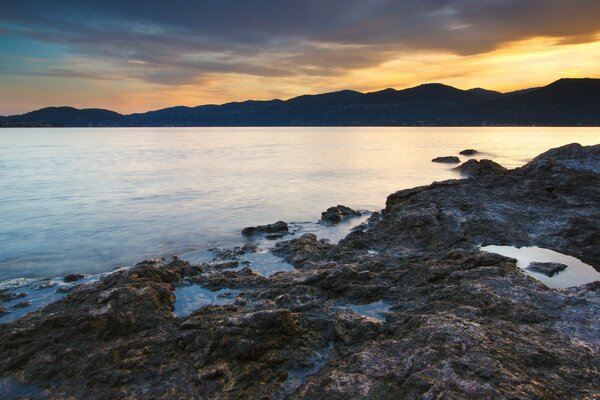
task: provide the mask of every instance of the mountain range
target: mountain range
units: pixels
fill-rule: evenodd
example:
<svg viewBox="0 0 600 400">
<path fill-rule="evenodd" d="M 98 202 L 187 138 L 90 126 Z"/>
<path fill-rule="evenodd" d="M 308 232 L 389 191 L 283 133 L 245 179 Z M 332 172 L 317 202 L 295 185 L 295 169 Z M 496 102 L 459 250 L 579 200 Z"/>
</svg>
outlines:
<svg viewBox="0 0 600 400">
<path fill-rule="evenodd" d="M 141 113 L 125 115 L 105 109 L 78 109 L 70 107 L 48 107 L 20 115 L 0 117 L 0 127 L 27 126 L 81 127 L 212 126 L 600 126 L 600 79 L 561 79 L 546 86 L 504 93 L 479 88 L 463 90 L 437 83 L 425 84 L 402 90 L 389 89 L 366 93 L 349 90 L 313 95 L 305 95 L 286 100 L 253 101 L 235 102 L 219 105 L 205 105 L 194 107 L 179 106 Z"/>
</svg>

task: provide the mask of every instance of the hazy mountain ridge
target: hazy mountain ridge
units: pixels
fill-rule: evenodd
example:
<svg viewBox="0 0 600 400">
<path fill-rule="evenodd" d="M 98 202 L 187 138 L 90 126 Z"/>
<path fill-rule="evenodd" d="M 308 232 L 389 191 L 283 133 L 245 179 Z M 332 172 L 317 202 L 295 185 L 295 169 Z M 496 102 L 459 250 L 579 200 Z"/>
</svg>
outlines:
<svg viewBox="0 0 600 400">
<path fill-rule="evenodd" d="M 544 87 L 521 90 L 505 94 L 480 88 L 464 90 L 437 83 L 425 84 L 403 90 L 389 89 L 366 93 L 349 90 L 313 95 L 303 95 L 285 101 L 279 100 L 234 102 L 221 105 L 204 105 L 195 107 L 177 106 L 149 112 L 125 115 L 102 109 L 77 109 L 70 107 L 49 107 L 24 114 L 0 118 L 0 126 L 63 126 L 67 127 L 104 126 L 373 126 L 516 125 L 567 125 L 600 126 L 600 79 L 561 79 Z"/>
</svg>

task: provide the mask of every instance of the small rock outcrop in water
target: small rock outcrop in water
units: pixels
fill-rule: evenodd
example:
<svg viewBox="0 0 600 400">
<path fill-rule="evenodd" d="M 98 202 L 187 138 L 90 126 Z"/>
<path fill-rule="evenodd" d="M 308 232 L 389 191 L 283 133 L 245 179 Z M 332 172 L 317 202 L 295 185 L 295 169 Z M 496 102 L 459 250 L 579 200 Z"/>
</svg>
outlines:
<svg viewBox="0 0 600 400">
<path fill-rule="evenodd" d="M 336 205 L 338 206 L 328 208 L 327 210 L 321 213 L 321 220 L 330 222 L 335 224 L 341 222 L 345 218 L 355 216 L 359 216 L 362 214 L 358 211 L 356 211 L 349 207 L 341 205 Z"/>
<path fill-rule="evenodd" d="M 389 196 L 383 213 L 371 217 L 362 229 L 334 245 L 311 234 L 277 244 L 274 253 L 293 263 L 296 269 L 266 277 L 249 268 L 232 271 L 211 263 L 194 267 L 183 261 L 150 260 L 73 288 L 64 298 L 10 323 L 0 324 L 0 376 L 45 388 L 44 398 L 178 398 L 399 399 L 595 399 L 600 379 L 600 282 L 553 291 L 517 267 L 515 259 L 480 251 L 480 243 L 501 243 L 514 246 L 538 246 L 570 254 L 600 268 L 600 146 L 569 145 L 543 154 L 521 168 L 400 191 Z M 180 318 L 173 315 L 176 289 L 194 283 L 211 290 L 236 289 L 236 297 L 226 304 L 208 305 Z M 386 305 L 380 319 L 360 313 L 374 304 Z"/>
<path fill-rule="evenodd" d="M 443 163 L 456 164 L 461 162 L 461 161 L 458 157 L 454 156 L 443 156 L 441 157 L 437 157 L 431 160 L 432 162 L 439 163 Z"/>
<path fill-rule="evenodd" d="M 458 154 L 468 156 L 474 155 L 478 153 L 478 151 L 474 149 L 465 149 Z"/>
<path fill-rule="evenodd" d="M 552 277 L 567 268 L 567 266 L 563 264 L 559 263 L 545 262 L 533 262 L 528 265 L 527 269 L 536 272 L 541 273 L 549 277 Z"/>
<path fill-rule="evenodd" d="M 82 274 L 77 273 L 73 273 L 65 276 L 63 280 L 65 281 L 63 282 L 70 283 L 75 282 L 84 278 L 84 275 Z"/>
<path fill-rule="evenodd" d="M 463 175 L 469 177 L 478 176 L 493 174 L 499 174 L 503 173 L 508 170 L 502 166 L 494 161 L 485 159 L 481 160 L 476 160 L 472 159 L 467 161 L 461 165 L 454 169 L 458 171 Z"/>
<path fill-rule="evenodd" d="M 264 225 L 253 227 L 247 227 L 242 230 L 242 234 L 248 236 L 255 234 L 262 233 L 274 234 L 288 232 L 289 228 L 287 223 L 283 221 L 279 221 L 272 224 Z"/>
<path fill-rule="evenodd" d="M 5 308 L 1 306 L 0 307 L 0 316 L 4 315 L 4 314 L 8 313 L 8 310 Z"/>
</svg>

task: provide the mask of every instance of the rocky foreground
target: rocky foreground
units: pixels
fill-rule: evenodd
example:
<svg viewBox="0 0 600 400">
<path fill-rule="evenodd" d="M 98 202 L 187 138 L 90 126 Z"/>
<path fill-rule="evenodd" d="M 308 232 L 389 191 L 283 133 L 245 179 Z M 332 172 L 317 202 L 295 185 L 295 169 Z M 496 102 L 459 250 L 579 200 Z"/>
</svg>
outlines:
<svg viewBox="0 0 600 400">
<path fill-rule="evenodd" d="M 278 244 L 274 252 L 292 263 L 297 269 L 265 277 L 248 268 L 233 271 L 218 263 L 193 266 L 178 259 L 146 261 L 131 269 L 116 272 L 98 282 L 78 285 L 67 297 L 10 324 L 0 325 L 0 375 L 41 387 L 37 398 L 181 398 L 266 399 L 275 398 L 339 399 L 358 398 L 385 399 L 591 399 L 600 397 L 600 282 L 562 290 L 550 289 L 518 268 L 514 259 L 479 251 L 479 245 L 535 245 L 570 254 L 598 268 L 600 264 L 600 146 L 584 147 L 574 144 L 546 152 L 523 167 L 508 171 L 492 162 L 470 162 L 462 171 L 471 177 L 400 191 L 389 196 L 385 208 L 335 246 L 310 234 Z M 176 287 L 194 282 L 211 289 L 231 288 L 240 291 L 231 304 L 207 306 L 184 318 L 173 315 Z M 378 304 L 387 309 L 381 318 L 365 316 L 343 307 L 349 304 Z"/>
</svg>

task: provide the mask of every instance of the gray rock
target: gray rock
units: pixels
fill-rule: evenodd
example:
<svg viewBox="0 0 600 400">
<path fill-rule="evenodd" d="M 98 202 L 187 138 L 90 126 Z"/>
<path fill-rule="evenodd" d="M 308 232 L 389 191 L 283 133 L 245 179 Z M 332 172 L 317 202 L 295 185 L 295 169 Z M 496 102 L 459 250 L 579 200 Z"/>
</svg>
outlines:
<svg viewBox="0 0 600 400">
<path fill-rule="evenodd" d="M 327 210 L 321 213 L 321 220 L 330 222 L 335 224 L 341 222 L 345 218 L 356 216 L 360 216 L 361 214 L 360 212 L 352 209 L 352 208 L 342 205 L 336 205 L 338 206 L 328 208 Z"/>
<path fill-rule="evenodd" d="M 476 160 L 472 159 L 467 161 L 454 169 L 458 171 L 463 175 L 469 177 L 486 175 L 495 174 L 500 174 L 505 173 L 507 169 L 494 161 L 485 159 L 481 160 Z"/>
<path fill-rule="evenodd" d="M 552 277 L 567 268 L 567 266 L 563 264 L 559 263 L 545 262 L 533 262 L 528 265 L 527 269 L 531 271 L 541 273 L 549 277 Z"/>
<path fill-rule="evenodd" d="M 441 157 L 437 157 L 431 160 L 432 162 L 441 163 L 445 163 L 456 164 L 461 162 L 461 161 L 458 157 L 454 156 L 443 156 Z"/>
<path fill-rule="evenodd" d="M 275 233 L 288 232 L 289 228 L 287 223 L 283 221 L 279 221 L 272 224 L 256 226 L 257 227 L 247 227 L 242 230 L 242 234 L 248 236 L 260 233 L 266 233 L 271 234 Z"/>
</svg>

